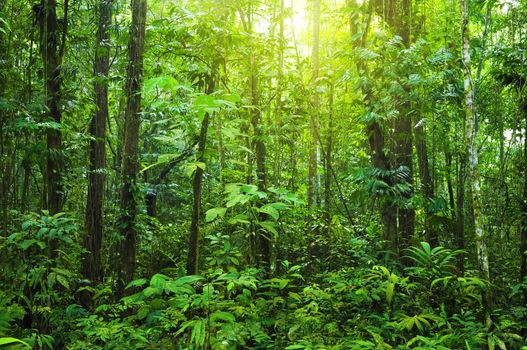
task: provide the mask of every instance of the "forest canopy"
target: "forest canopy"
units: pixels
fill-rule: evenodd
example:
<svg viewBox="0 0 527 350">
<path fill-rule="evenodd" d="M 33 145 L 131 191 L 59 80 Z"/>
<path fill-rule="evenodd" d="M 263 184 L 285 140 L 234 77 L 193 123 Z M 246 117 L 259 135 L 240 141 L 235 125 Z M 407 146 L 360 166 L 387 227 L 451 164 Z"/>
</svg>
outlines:
<svg viewBox="0 0 527 350">
<path fill-rule="evenodd" d="M 0 0 L 0 349 L 16 349 L 439 349 L 527 349 L 527 122 L 527 2 L 515 0 Z"/>
</svg>

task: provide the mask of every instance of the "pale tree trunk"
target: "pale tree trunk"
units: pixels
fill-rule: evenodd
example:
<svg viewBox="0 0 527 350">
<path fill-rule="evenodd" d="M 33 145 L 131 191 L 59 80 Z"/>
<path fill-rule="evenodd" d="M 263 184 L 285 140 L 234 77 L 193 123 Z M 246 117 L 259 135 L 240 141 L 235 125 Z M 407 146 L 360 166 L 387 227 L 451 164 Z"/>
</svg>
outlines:
<svg viewBox="0 0 527 350">
<path fill-rule="evenodd" d="M 278 63 L 276 93 L 274 115 L 274 130 L 275 148 L 277 151 L 274 160 L 274 173 L 275 183 L 280 186 L 281 182 L 281 170 L 284 154 L 280 151 L 284 145 L 280 131 L 282 126 L 281 118 L 282 114 L 282 99 L 283 81 L 284 59 L 285 44 L 284 31 L 285 24 L 284 26 L 285 7 L 284 0 L 278 0 L 280 3 L 279 22 L 278 47 Z"/>
<path fill-rule="evenodd" d="M 318 158 L 317 153 L 317 143 L 318 119 L 320 102 L 316 87 L 319 71 L 319 49 L 320 27 L 320 0 L 314 0 L 312 12 L 313 16 L 312 39 L 312 49 L 311 56 L 312 72 L 311 81 L 314 92 L 313 93 L 313 99 L 312 112 L 310 118 L 310 132 L 309 153 L 308 176 L 308 210 L 311 210 L 316 204 L 318 200 L 318 191 L 317 162 Z"/>
<path fill-rule="evenodd" d="M 486 235 L 484 231 L 484 220 L 483 205 L 480 184 L 479 172 L 478 151 L 476 142 L 477 138 L 477 124 L 475 116 L 474 95 L 473 84 L 471 72 L 471 63 L 469 33 L 468 28 L 468 0 L 461 0 L 462 14 L 462 56 L 464 83 L 465 107 L 466 116 L 465 121 L 465 139 L 466 153 L 468 161 L 468 167 L 467 178 L 470 188 L 472 199 L 474 215 L 474 226 L 476 237 L 476 243 L 478 262 L 480 273 L 482 278 L 490 282 L 489 260 L 486 242 Z M 484 304 L 487 322 L 489 319 L 491 304 L 490 291 L 486 291 L 484 299 Z"/>
<path fill-rule="evenodd" d="M 137 204 L 135 196 L 137 189 L 137 176 L 139 165 L 138 146 L 141 117 L 141 92 L 143 68 L 143 58 L 146 22 L 147 0 L 132 0 L 132 20 L 128 45 L 129 57 L 126 86 L 126 104 L 121 173 L 122 185 L 120 196 L 120 215 L 118 226 L 122 239 L 119 249 L 118 274 L 118 294 L 123 295 L 124 287 L 133 279 L 136 267 L 136 249 L 137 231 L 136 226 Z"/>
<path fill-rule="evenodd" d="M 325 158 L 325 204 L 325 214 L 326 224 L 329 230 L 331 219 L 331 188 L 332 162 L 333 140 L 334 116 L 333 104 L 334 96 L 334 84 L 330 83 L 329 100 L 328 104 L 329 110 L 329 115 L 326 146 Z"/>
<path fill-rule="evenodd" d="M 113 0 L 100 0 L 98 7 L 98 26 L 94 68 L 94 86 L 96 110 L 90 123 L 90 134 L 92 138 L 89 151 L 90 165 L 88 177 L 88 191 L 86 209 L 86 232 L 83 245 L 86 250 L 82 258 L 82 273 L 86 279 L 96 282 L 100 282 L 103 276 L 101 258 L 101 254 L 103 235 L 103 201 L 106 161 L 106 121 L 108 117 L 108 85 L 110 42 L 109 26 L 111 25 Z"/>
</svg>

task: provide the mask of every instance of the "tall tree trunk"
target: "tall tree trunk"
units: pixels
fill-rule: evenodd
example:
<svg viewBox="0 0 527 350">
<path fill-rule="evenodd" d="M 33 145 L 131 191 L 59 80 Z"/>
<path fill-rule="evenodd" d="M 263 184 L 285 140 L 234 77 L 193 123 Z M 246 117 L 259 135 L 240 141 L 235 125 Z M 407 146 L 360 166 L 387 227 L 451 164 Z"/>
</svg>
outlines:
<svg viewBox="0 0 527 350">
<path fill-rule="evenodd" d="M 476 237 L 476 243 L 478 262 L 480 273 L 482 278 L 490 282 L 489 260 L 484 229 L 484 220 L 483 207 L 480 184 L 479 171 L 478 151 L 476 142 L 477 138 L 477 122 L 474 111 L 474 94 L 471 67 L 470 45 L 468 27 L 468 0 L 461 0 L 462 14 L 462 56 L 464 83 L 465 107 L 466 116 L 465 121 L 465 151 L 468 162 L 468 170 L 467 179 L 469 183 L 473 206 L 474 216 L 474 226 Z M 490 321 L 491 296 L 489 287 L 484 296 L 485 317 L 486 321 Z"/>
<path fill-rule="evenodd" d="M 383 226 L 383 232 L 384 248 L 387 253 L 394 255 L 398 255 L 397 218 L 395 205 L 390 198 L 384 198 L 380 204 L 380 209 L 381 219 Z M 384 135 L 380 124 L 374 120 L 370 120 L 366 126 L 366 133 L 370 147 L 372 164 L 375 168 L 384 170 L 385 172 L 391 170 L 390 162 L 385 152 L 385 144 Z M 350 12 L 349 22 L 350 26 L 350 34 L 353 39 L 353 44 L 366 48 L 367 36 L 373 15 L 373 2 L 370 2 L 368 14 L 365 22 L 363 25 L 363 33 L 360 39 L 354 38 L 357 33 L 358 29 L 356 22 Z M 363 92 L 366 109 L 373 103 L 370 89 Z M 362 62 L 358 62 L 357 67 L 358 71 L 368 75 L 368 67 Z M 388 175 L 380 179 L 390 186 L 392 185 L 392 180 Z M 352 8 L 357 5 L 355 0 L 349 0 L 347 5 Z"/>
<path fill-rule="evenodd" d="M 383 223 L 383 239 L 385 242 L 385 250 L 396 255 L 398 254 L 398 246 L 397 223 L 396 208 L 390 198 L 385 198 L 381 204 L 381 219 Z M 387 170 L 391 169 L 389 160 L 385 152 L 385 143 L 382 130 L 377 122 L 370 122 L 367 127 L 369 143 L 372 154 L 372 162 L 374 167 L 378 169 Z M 392 185 L 392 179 L 389 177 L 384 177 L 380 179 L 390 186 Z"/>
<path fill-rule="evenodd" d="M 431 213 L 429 209 L 430 203 L 434 196 L 434 189 L 430 173 L 426 140 L 424 128 L 422 121 L 419 121 L 415 127 L 415 145 L 418 158 L 419 177 L 420 177 L 422 192 L 425 204 L 425 232 L 427 241 L 433 246 L 437 246 L 439 242 L 438 241 L 437 233 L 430 225 L 430 219 Z"/>
<path fill-rule="evenodd" d="M 139 164 L 138 153 L 138 142 L 140 126 L 141 96 L 143 65 L 143 54 L 144 48 L 147 4 L 147 0 L 132 0 L 132 20 L 128 45 L 129 61 L 127 72 L 125 121 L 121 171 L 122 185 L 120 196 L 120 216 L 118 226 L 122 239 L 119 249 L 118 278 L 118 294 L 123 295 L 125 285 L 133 279 L 136 267 L 136 226 L 137 202 L 135 197 L 137 190 L 136 184 Z"/>
<path fill-rule="evenodd" d="M 194 173 L 192 185 L 193 189 L 193 203 L 192 216 L 189 235 L 189 241 L 187 261 L 187 275 L 195 275 L 198 273 L 199 255 L 199 225 L 201 209 L 201 194 L 202 190 L 203 168 L 198 166 Z M 210 114 L 206 112 L 202 121 L 198 143 L 198 152 L 196 162 L 205 162 L 205 155 L 208 131 L 210 120 Z M 215 80 L 211 76 L 206 93 L 210 94 L 214 91 L 215 85 Z"/>
<path fill-rule="evenodd" d="M 520 208 L 521 210 L 521 221 L 520 244 L 520 283 L 526 282 L 527 272 L 527 101 L 523 99 L 522 104 L 522 108 L 525 120 L 524 152 L 524 173 L 523 196 Z M 523 288 L 523 293 L 524 305 L 527 304 L 527 288 Z M 524 333 L 527 333 L 527 330 L 524 330 Z"/>
<path fill-rule="evenodd" d="M 101 259 L 101 252 L 103 237 L 103 202 L 106 160 L 106 121 L 109 115 L 108 104 L 108 85 L 110 42 L 109 26 L 111 25 L 113 0 L 100 0 L 98 7 L 98 26 L 94 67 L 94 86 L 96 110 L 90 123 L 90 134 L 92 138 L 89 151 L 90 165 L 88 176 L 88 189 L 85 220 L 86 232 L 83 245 L 86 250 L 82 258 L 82 274 L 86 279 L 96 282 L 101 282 L 103 274 Z"/>
<path fill-rule="evenodd" d="M 278 21 L 279 21 L 278 48 L 278 56 L 277 79 L 275 104 L 274 115 L 274 135 L 275 149 L 281 150 L 284 145 L 283 140 L 283 136 L 281 135 L 282 119 L 282 91 L 284 87 L 283 85 L 284 57 L 285 46 L 286 40 L 284 36 L 284 27 L 285 7 L 284 0 L 278 0 L 280 4 L 280 9 Z M 279 187 L 281 184 L 281 168 L 284 156 L 283 152 L 277 151 L 274 160 L 273 174 L 274 173 L 275 182 Z"/>
<path fill-rule="evenodd" d="M 463 250 L 465 249 L 465 187 L 467 160 L 463 151 L 459 158 L 459 164 L 457 178 L 456 208 L 456 221 L 455 238 L 456 244 L 458 249 Z M 461 273 L 464 273 L 464 254 L 459 254 L 457 261 L 457 266 Z"/>
<path fill-rule="evenodd" d="M 318 200 L 317 195 L 318 195 L 317 164 L 318 157 L 317 156 L 318 143 L 316 137 L 318 129 L 319 101 L 319 95 L 315 88 L 316 86 L 319 73 L 319 50 L 320 28 L 320 0 L 314 0 L 312 12 L 313 17 L 311 58 L 312 70 L 311 83 L 313 87 L 313 99 L 312 112 L 310 118 L 310 134 L 309 153 L 308 176 L 308 188 L 307 192 L 308 198 L 308 209 L 311 210 L 316 204 Z"/>
<path fill-rule="evenodd" d="M 251 111 L 251 122 L 253 129 L 253 148 L 255 152 L 256 174 L 257 184 L 259 191 L 266 192 L 267 188 L 266 157 L 266 147 L 264 137 L 261 113 L 259 107 L 258 77 L 257 64 L 255 54 L 250 54 L 250 88 L 253 107 Z M 258 233 L 259 259 L 256 259 L 268 274 L 271 263 L 271 240 L 268 233 Z M 267 214 L 260 213 L 260 220 L 264 221 L 267 220 Z"/>
<path fill-rule="evenodd" d="M 1 208 L 0 230 L 7 238 L 8 234 L 8 225 L 9 227 L 8 218 L 8 176 L 7 167 L 8 159 L 4 151 L 5 140 L 4 133 L 5 114 L 4 110 L 0 108 L 0 180 L 2 199 L 0 204 Z M 4 99 L 8 76 L 7 75 L 7 65 L 6 63 L 8 59 L 7 52 L 7 44 L 5 41 L 5 36 L 3 31 L 0 31 L 0 99 Z M 0 0 L 0 18 L 5 18 L 4 11 L 6 0 Z"/>
<path fill-rule="evenodd" d="M 409 190 L 401 195 L 408 201 L 412 195 L 413 189 L 413 161 L 412 134 L 411 120 L 409 113 L 411 106 L 409 100 L 404 100 L 399 114 L 395 121 L 395 143 L 394 151 L 396 164 L 395 168 L 404 167 L 407 172 L 404 180 L 409 186 Z M 398 212 L 400 251 L 405 250 L 414 234 L 415 218 L 415 212 L 413 208 L 399 207 Z M 411 44 L 410 29 L 411 31 L 410 10 L 410 0 L 402 0 L 402 10 L 397 22 L 393 16 L 389 17 L 389 22 L 393 22 L 398 27 L 397 30 L 401 37 L 405 47 L 409 48 Z M 405 87 L 408 93 L 409 88 Z"/>
<path fill-rule="evenodd" d="M 59 106 L 61 95 L 60 87 L 61 83 L 60 78 L 60 64 L 59 49 L 58 45 L 59 37 L 57 13 L 57 4 L 55 0 L 41 0 L 40 4 L 33 6 L 40 29 L 40 48 L 44 69 L 44 73 L 46 104 L 49 112 L 50 120 L 60 125 L 61 121 L 61 112 Z M 47 148 L 45 180 L 47 192 L 46 197 L 45 208 L 49 210 L 50 214 L 54 214 L 62 210 L 63 200 L 63 189 L 62 174 L 63 170 L 62 137 L 60 129 L 54 128 L 48 128 L 46 135 Z"/>
<path fill-rule="evenodd" d="M 329 92 L 329 108 L 327 138 L 325 157 L 325 213 L 326 224 L 329 228 L 331 221 L 331 193 L 332 159 L 333 144 L 334 112 L 333 108 L 334 92 L 334 86 L 331 82 Z"/>
</svg>

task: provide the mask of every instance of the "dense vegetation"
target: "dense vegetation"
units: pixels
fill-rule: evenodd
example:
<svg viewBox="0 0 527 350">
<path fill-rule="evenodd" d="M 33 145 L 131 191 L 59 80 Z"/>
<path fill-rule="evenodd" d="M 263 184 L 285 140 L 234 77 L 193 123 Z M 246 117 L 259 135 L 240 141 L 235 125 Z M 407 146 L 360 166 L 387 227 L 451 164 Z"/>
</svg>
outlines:
<svg viewBox="0 0 527 350">
<path fill-rule="evenodd" d="M 527 314 L 527 73 L 527 2 L 516 0 L 134 0 L 0 0 L 0 348 L 72 349 L 527 349 Z"/>
</svg>

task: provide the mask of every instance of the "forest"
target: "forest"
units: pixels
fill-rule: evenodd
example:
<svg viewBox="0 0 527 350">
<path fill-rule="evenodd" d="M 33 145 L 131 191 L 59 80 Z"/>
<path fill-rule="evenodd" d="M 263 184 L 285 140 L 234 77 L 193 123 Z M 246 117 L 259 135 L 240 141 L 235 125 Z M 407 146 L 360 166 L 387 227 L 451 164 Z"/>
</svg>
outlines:
<svg viewBox="0 0 527 350">
<path fill-rule="evenodd" d="M 215 350 L 258 349 L 312 350 L 425 349 L 492 350 L 527 349 L 527 0 L 0 0 L 0 349 L 164 349 Z"/>
</svg>

